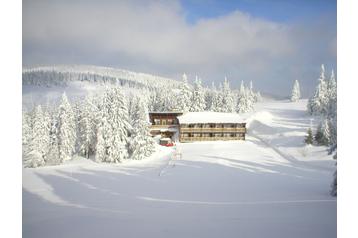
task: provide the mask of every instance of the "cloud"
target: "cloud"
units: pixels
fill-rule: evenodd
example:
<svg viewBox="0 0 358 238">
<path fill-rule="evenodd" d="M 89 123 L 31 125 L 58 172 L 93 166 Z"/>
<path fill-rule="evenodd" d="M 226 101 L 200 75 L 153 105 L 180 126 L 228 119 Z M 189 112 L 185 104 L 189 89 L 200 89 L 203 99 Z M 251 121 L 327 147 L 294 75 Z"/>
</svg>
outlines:
<svg viewBox="0 0 358 238">
<path fill-rule="evenodd" d="M 237 10 L 221 17 L 200 20 L 190 25 L 185 18 L 185 10 L 178 1 L 71 1 L 23 1 L 23 61 L 25 65 L 65 63 L 90 64 L 106 65 L 178 78 L 185 71 L 191 76 L 200 75 L 208 84 L 212 81 L 219 82 L 227 75 L 233 86 L 238 86 L 241 80 L 253 80 L 255 85 L 262 90 L 278 94 L 288 93 L 293 80 L 305 77 L 303 88 L 312 88 L 319 69 L 319 64 L 327 62 L 335 67 L 336 26 L 329 25 L 333 20 L 293 24 L 276 22 L 253 17 L 246 13 Z"/>
</svg>

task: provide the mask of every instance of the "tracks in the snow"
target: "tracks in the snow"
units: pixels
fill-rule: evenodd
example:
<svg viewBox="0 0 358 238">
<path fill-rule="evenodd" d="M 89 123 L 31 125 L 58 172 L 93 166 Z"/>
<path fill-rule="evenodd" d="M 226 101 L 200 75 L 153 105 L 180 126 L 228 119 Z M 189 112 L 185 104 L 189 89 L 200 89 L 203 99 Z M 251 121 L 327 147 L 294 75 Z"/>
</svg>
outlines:
<svg viewBox="0 0 358 238">
<path fill-rule="evenodd" d="M 167 163 L 162 167 L 161 168 L 158 174 L 159 177 L 163 176 L 168 170 L 168 169 L 172 168 L 176 166 L 176 160 L 181 159 L 181 153 L 177 146 L 176 148 L 175 146 L 175 150 L 167 156 L 169 156 L 170 157 Z"/>
<path fill-rule="evenodd" d="M 284 159 L 293 164 L 294 164 L 310 169 L 316 169 L 320 170 L 331 171 L 330 169 L 326 167 L 309 164 L 308 162 L 303 161 L 299 160 L 293 156 L 285 153 L 283 152 L 275 146 L 271 144 L 267 141 L 259 136 L 251 132 L 249 135 L 254 138 L 258 140 L 266 146 L 271 149 L 277 154 Z"/>
</svg>

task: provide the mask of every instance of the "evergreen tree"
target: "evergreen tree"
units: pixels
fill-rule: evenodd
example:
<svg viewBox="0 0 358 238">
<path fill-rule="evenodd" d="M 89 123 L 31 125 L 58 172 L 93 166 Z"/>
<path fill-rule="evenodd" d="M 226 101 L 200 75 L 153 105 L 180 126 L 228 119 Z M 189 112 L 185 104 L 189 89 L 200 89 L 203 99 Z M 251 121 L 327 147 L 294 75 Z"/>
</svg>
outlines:
<svg viewBox="0 0 358 238">
<path fill-rule="evenodd" d="M 323 143 L 323 135 L 322 126 L 322 122 L 320 122 L 317 127 L 317 128 L 314 139 L 315 139 L 315 140 L 318 145 L 322 145 Z"/>
<path fill-rule="evenodd" d="M 32 131 L 31 119 L 30 114 L 24 111 L 22 113 L 22 145 L 23 155 L 25 155 L 27 148 L 27 146 L 31 138 L 31 129 Z"/>
<path fill-rule="evenodd" d="M 244 113 L 248 112 L 253 111 L 254 107 L 255 100 L 253 96 L 254 94 L 252 88 L 253 87 L 247 88 L 246 88 L 243 81 L 242 80 L 237 100 L 236 112 L 240 113 Z"/>
<path fill-rule="evenodd" d="M 225 77 L 222 89 L 220 92 L 222 101 L 222 111 L 225 112 L 234 112 L 235 110 L 235 102 L 233 94 L 230 88 L 229 82 L 226 77 Z"/>
<path fill-rule="evenodd" d="M 105 161 L 107 154 L 107 147 L 106 142 L 107 136 L 105 132 L 104 133 L 105 129 L 109 127 L 105 117 L 103 116 L 99 119 L 97 127 L 96 139 L 97 137 L 96 149 L 95 160 L 96 162 L 100 162 Z M 103 114 L 101 113 L 100 113 L 101 115 Z"/>
<path fill-rule="evenodd" d="M 195 112 L 199 112 L 204 110 L 205 108 L 205 97 L 202 85 L 201 84 L 201 80 L 197 77 L 196 76 L 194 83 L 194 85 L 192 93 L 191 106 L 190 111 Z"/>
<path fill-rule="evenodd" d="M 309 128 L 307 132 L 307 136 L 305 138 L 304 142 L 307 144 L 313 144 L 313 137 L 311 128 Z"/>
<path fill-rule="evenodd" d="M 337 113 L 337 85 L 336 83 L 334 71 L 332 70 L 330 79 L 328 82 L 328 102 L 328 106 L 327 113 L 329 117 L 334 117 Z"/>
<path fill-rule="evenodd" d="M 291 95 L 290 99 L 292 102 L 296 102 L 299 101 L 299 100 L 301 96 L 300 92 L 300 88 L 298 80 L 295 80 Z"/>
<path fill-rule="evenodd" d="M 33 167 L 44 166 L 46 163 L 46 156 L 48 148 L 49 142 L 49 133 L 48 128 L 45 121 L 45 117 L 41 106 L 39 104 L 36 108 L 33 114 L 33 126 L 31 131 L 31 135 L 29 137 L 28 145 L 26 154 L 24 158 L 24 167 Z"/>
<path fill-rule="evenodd" d="M 84 101 L 82 102 L 80 107 L 79 110 L 79 119 L 78 123 L 79 139 L 79 153 L 87 158 L 89 158 L 90 155 L 94 153 L 95 147 L 95 132 L 96 134 L 95 125 L 95 108 L 91 101 L 90 97 L 86 97 Z"/>
<path fill-rule="evenodd" d="M 315 135 L 315 141 L 316 141 L 318 145 L 323 145 L 327 146 L 330 144 L 331 138 L 331 132 L 330 123 L 328 118 L 324 118 L 319 124 Z"/>
<path fill-rule="evenodd" d="M 218 90 L 216 88 L 214 83 L 212 83 L 212 87 L 210 91 L 211 91 L 211 104 L 209 108 L 209 110 L 215 112 L 219 112 L 221 109 L 221 100 Z"/>
<path fill-rule="evenodd" d="M 178 105 L 178 109 L 184 112 L 188 112 L 190 108 L 191 102 L 190 103 L 191 97 L 191 92 L 189 84 L 187 78 L 186 74 L 183 74 L 183 81 L 179 88 L 179 94 L 177 100 Z"/>
<path fill-rule="evenodd" d="M 315 93 L 313 97 L 309 99 L 308 106 L 308 110 L 311 115 L 326 114 L 327 112 L 327 107 L 329 102 L 328 91 L 327 83 L 325 79 L 325 69 L 323 63 L 321 66 L 321 73 L 319 79 L 319 83 L 316 89 Z"/>
<path fill-rule="evenodd" d="M 124 159 L 128 159 L 128 153 L 127 142 L 128 134 L 131 129 L 129 122 L 128 109 L 127 110 L 125 99 L 123 94 L 119 87 L 112 88 L 114 89 L 107 90 L 103 98 L 103 102 L 101 106 L 101 111 L 100 115 L 97 135 L 97 146 L 96 161 L 115 163 L 121 162 Z"/>
<path fill-rule="evenodd" d="M 153 139 L 150 134 L 149 129 L 150 124 L 146 107 L 143 101 L 139 97 L 136 101 L 136 112 L 132 120 L 132 124 L 133 128 L 129 145 L 130 154 L 132 159 L 139 160 L 149 156 L 154 152 L 154 146 L 155 144 Z"/>
<path fill-rule="evenodd" d="M 322 129 L 322 144 L 328 146 L 331 142 L 331 128 L 330 123 L 328 118 L 325 118 L 323 122 Z"/>
<path fill-rule="evenodd" d="M 58 126 L 58 135 L 59 151 L 60 161 L 62 162 L 70 159 L 75 151 L 76 135 L 76 131 L 75 116 L 72 108 L 69 102 L 65 93 L 62 96 L 61 103 L 59 107 Z"/>
<path fill-rule="evenodd" d="M 58 131 L 58 119 L 56 116 L 52 116 L 50 130 L 50 139 L 49 150 L 47 156 L 47 164 L 50 165 L 56 165 L 61 163 L 61 161 L 59 151 Z"/>
</svg>

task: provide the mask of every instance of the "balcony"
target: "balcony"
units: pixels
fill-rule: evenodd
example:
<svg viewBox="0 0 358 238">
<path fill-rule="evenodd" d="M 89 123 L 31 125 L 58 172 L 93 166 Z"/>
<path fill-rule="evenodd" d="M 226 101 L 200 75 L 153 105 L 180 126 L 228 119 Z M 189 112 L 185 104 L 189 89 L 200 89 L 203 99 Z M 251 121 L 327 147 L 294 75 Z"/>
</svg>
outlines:
<svg viewBox="0 0 358 238">
<path fill-rule="evenodd" d="M 180 129 L 181 133 L 216 133 L 214 132 L 221 133 L 236 133 L 234 132 L 246 133 L 246 128 L 243 127 L 239 128 L 189 128 L 187 127 L 183 128 L 181 127 Z"/>
</svg>

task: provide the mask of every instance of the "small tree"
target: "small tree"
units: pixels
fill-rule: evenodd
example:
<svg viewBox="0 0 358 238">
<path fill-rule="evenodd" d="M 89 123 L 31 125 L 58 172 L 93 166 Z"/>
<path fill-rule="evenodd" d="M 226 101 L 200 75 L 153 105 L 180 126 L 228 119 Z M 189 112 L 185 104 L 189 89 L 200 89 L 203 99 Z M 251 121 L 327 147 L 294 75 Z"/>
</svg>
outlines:
<svg viewBox="0 0 358 238">
<path fill-rule="evenodd" d="M 292 102 L 296 102 L 299 101 L 299 100 L 301 96 L 300 92 L 300 88 L 298 80 L 295 80 L 291 95 L 290 99 Z"/>
<path fill-rule="evenodd" d="M 305 138 L 304 142 L 307 144 L 313 144 L 313 137 L 311 128 L 309 128 L 307 132 L 307 136 Z"/>
</svg>

